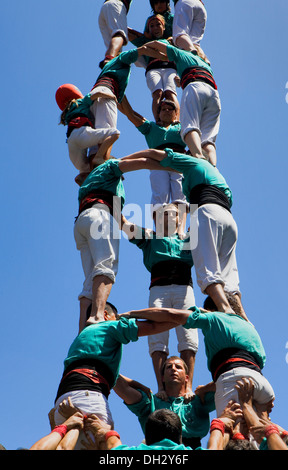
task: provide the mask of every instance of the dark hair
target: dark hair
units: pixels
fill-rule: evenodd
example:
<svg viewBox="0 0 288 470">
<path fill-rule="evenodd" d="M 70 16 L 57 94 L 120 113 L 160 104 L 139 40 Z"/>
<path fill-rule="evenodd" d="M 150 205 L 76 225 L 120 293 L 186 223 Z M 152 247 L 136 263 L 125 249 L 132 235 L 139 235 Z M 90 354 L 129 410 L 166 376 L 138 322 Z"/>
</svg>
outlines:
<svg viewBox="0 0 288 470">
<path fill-rule="evenodd" d="M 250 441 L 245 439 L 244 441 L 243 439 L 237 440 L 239 439 L 234 440 L 230 439 L 227 445 L 224 450 L 236 451 L 237 450 L 256 450 L 254 446 Z"/>
<path fill-rule="evenodd" d="M 208 296 L 205 300 L 203 304 L 203 308 L 206 310 L 211 311 L 216 311 L 218 310 L 216 305 L 210 296 Z"/>
<path fill-rule="evenodd" d="M 166 11 L 171 11 L 170 2 L 170 0 L 166 0 Z M 154 7 L 155 1 L 156 0 L 150 0 L 150 3 L 152 11 L 155 13 Z"/>
<path fill-rule="evenodd" d="M 172 441 L 177 444 L 180 444 L 182 441 L 182 424 L 180 419 L 178 415 L 172 411 L 168 409 L 159 409 L 154 412 L 148 416 L 145 427 L 145 436 L 146 444 L 150 445 L 156 442 L 158 442 L 164 439 L 168 439 Z"/>
<path fill-rule="evenodd" d="M 118 311 L 116 307 L 111 303 L 107 301 L 105 306 L 105 310 L 107 311 L 109 315 L 113 313 L 115 314 L 117 320 L 118 318 Z M 86 314 L 86 318 L 87 320 L 90 316 L 92 307 L 92 304 L 91 303 L 87 309 Z"/>
</svg>

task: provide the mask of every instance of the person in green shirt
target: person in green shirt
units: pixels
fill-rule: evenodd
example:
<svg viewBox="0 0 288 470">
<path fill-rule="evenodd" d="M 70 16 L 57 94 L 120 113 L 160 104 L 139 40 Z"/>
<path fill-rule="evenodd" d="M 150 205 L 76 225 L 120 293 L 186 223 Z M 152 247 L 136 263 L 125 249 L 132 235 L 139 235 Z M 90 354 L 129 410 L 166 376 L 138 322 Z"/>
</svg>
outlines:
<svg viewBox="0 0 288 470">
<path fill-rule="evenodd" d="M 85 278 L 82 291 L 79 295 L 80 307 L 79 332 L 86 325 L 86 310 L 92 302 L 91 316 L 87 323 L 94 323 L 98 317 L 102 318 L 106 302 L 116 278 L 118 270 L 119 246 L 120 239 L 119 230 L 120 215 L 125 199 L 125 193 L 122 178 L 123 173 L 143 169 L 159 169 L 160 165 L 156 162 L 147 158 L 134 160 L 116 159 L 111 158 L 103 163 L 96 165 L 80 187 L 78 195 L 79 208 L 77 217 L 74 226 L 74 236 L 77 248 L 80 252 L 82 265 Z"/>
<path fill-rule="evenodd" d="M 145 138 L 148 147 L 156 149 L 170 148 L 181 153 L 186 153 L 186 145 L 181 137 L 181 125 L 178 119 L 177 107 L 173 101 L 164 99 L 160 102 L 158 111 L 159 117 L 158 122 L 150 121 L 133 109 L 125 94 L 119 109 Z M 176 202 L 183 205 L 188 205 L 182 189 L 182 174 L 173 171 L 150 170 L 151 198 L 151 206 L 152 214 L 158 207 L 172 202 Z M 184 234 L 187 212 L 183 210 L 180 216 L 181 229 Z"/>
<path fill-rule="evenodd" d="M 90 92 L 84 96 L 80 90 L 72 84 L 65 84 L 58 87 L 55 95 L 56 101 L 61 111 L 60 124 L 67 126 L 67 141 L 69 157 L 75 168 L 79 170 L 79 174 L 75 177 L 75 182 L 80 185 L 89 173 L 90 169 L 90 161 L 88 155 L 88 149 L 91 147 L 96 147 L 97 151 L 95 158 L 106 158 L 113 144 L 119 137 L 120 133 L 116 128 L 104 126 L 103 128 L 96 124 L 91 110 L 93 103 L 97 96 Z"/>
<path fill-rule="evenodd" d="M 168 409 L 176 413 L 180 417 L 182 428 L 182 443 L 195 449 L 201 445 L 201 439 L 209 433 L 210 420 L 209 413 L 215 410 L 214 396 L 215 392 L 215 384 L 212 382 L 204 386 L 197 387 L 192 397 L 188 394 L 189 398 L 187 398 L 188 385 L 189 381 L 187 366 L 183 360 L 176 356 L 171 356 L 164 362 L 161 373 L 164 388 L 163 392 L 154 394 L 151 391 L 146 393 L 147 387 L 136 381 L 120 375 L 114 388 L 118 396 L 124 400 L 124 403 L 130 411 L 136 415 L 141 426 L 143 433 L 145 433 L 145 427 L 148 418 L 151 413 L 159 409 Z"/>
<path fill-rule="evenodd" d="M 130 242 L 143 251 L 143 261 L 146 268 L 151 274 L 151 280 L 149 288 L 149 306 L 182 308 L 186 309 L 195 304 L 191 271 L 193 264 L 189 241 L 189 235 L 180 233 L 180 224 L 179 209 L 177 204 L 172 203 L 159 208 L 155 213 L 155 232 L 151 230 L 142 228 L 130 222 L 122 215 L 122 229 L 127 235 Z M 196 355 L 198 348 L 198 330 L 185 330 L 182 326 L 175 328 L 180 356 L 187 365 L 189 379 L 187 385 L 186 395 L 193 395 L 192 386 Z M 169 353 L 169 332 L 164 332 L 160 334 L 148 336 L 149 353 L 151 357 L 158 386 L 158 393 L 163 392 L 162 367 Z"/>
<path fill-rule="evenodd" d="M 84 415 L 95 414 L 111 426 L 113 421 L 108 402 L 109 393 L 116 383 L 119 374 L 122 356 L 123 345 L 137 341 L 139 337 L 162 331 L 173 326 L 172 324 L 136 321 L 132 319 L 119 318 L 116 307 L 110 303 L 107 303 L 101 320 L 94 324 L 85 327 L 76 337 L 70 346 L 64 362 L 64 368 L 60 383 L 56 394 L 53 419 L 56 426 L 62 424 L 65 420 L 59 409 L 67 400 Z M 78 445 L 81 446 L 82 435 L 78 437 Z M 89 316 L 89 307 L 85 315 Z M 80 449 L 77 445 L 74 449 Z"/>
<path fill-rule="evenodd" d="M 233 296 L 235 301 L 241 310 L 243 318 L 248 319 L 242 304 L 236 257 L 236 247 L 238 232 L 236 223 L 231 213 L 232 199 L 232 192 L 223 175 L 210 163 L 206 160 L 174 152 L 168 148 L 164 150 L 153 149 L 140 151 L 124 157 L 128 159 L 148 157 L 160 162 L 160 165 L 170 171 L 177 171 L 183 174 L 182 186 L 184 194 L 190 206 L 190 243 L 198 284 L 202 292 L 212 297 L 219 311 L 228 312 L 233 311 L 227 298 L 228 294 Z"/>
<path fill-rule="evenodd" d="M 165 98 L 174 102 L 178 112 L 179 112 L 179 102 L 178 102 L 176 85 L 177 79 L 176 66 L 174 62 L 165 60 L 157 59 L 143 55 L 144 62 L 141 62 L 145 69 L 146 82 L 152 96 L 152 110 L 155 121 L 158 122 L 159 118 L 159 111 L 158 109 L 160 101 Z M 147 26 L 149 30 L 149 40 L 145 35 L 137 36 L 137 34 L 130 32 L 128 37 L 135 47 L 139 47 L 152 40 L 160 41 L 170 45 L 169 40 L 164 39 L 165 25 L 165 18 L 161 15 L 157 14 L 148 18 L 147 22 Z"/>
<path fill-rule="evenodd" d="M 146 50 L 145 55 L 156 58 L 162 58 L 162 60 L 170 60 L 175 62 L 182 90 L 180 109 L 181 135 L 190 150 L 192 156 L 199 158 L 205 158 L 215 166 L 217 162 L 216 147 L 216 139 L 219 131 L 220 123 L 221 104 L 218 90 L 209 61 L 200 46 L 195 44 L 191 51 L 181 50 L 174 46 L 166 44 L 160 41 L 152 41 L 143 46 Z"/>
<path fill-rule="evenodd" d="M 216 412 L 219 417 L 230 400 L 238 402 L 238 393 L 236 387 L 237 381 L 246 378 L 250 378 L 254 381 L 253 399 L 262 405 L 269 403 L 274 400 L 275 396 L 274 390 L 262 371 L 266 361 L 266 354 L 260 336 L 255 327 L 241 316 L 241 312 L 235 309 L 236 313 L 226 313 L 218 311 L 212 299 L 208 297 L 204 303 L 204 309 L 192 306 L 189 310 L 165 309 L 144 309 L 140 311 L 133 311 L 124 313 L 125 318 L 149 319 L 155 321 L 174 322 L 182 325 L 186 328 L 201 328 L 204 338 L 205 349 L 207 360 L 207 367 L 216 386 L 215 399 Z"/>
</svg>

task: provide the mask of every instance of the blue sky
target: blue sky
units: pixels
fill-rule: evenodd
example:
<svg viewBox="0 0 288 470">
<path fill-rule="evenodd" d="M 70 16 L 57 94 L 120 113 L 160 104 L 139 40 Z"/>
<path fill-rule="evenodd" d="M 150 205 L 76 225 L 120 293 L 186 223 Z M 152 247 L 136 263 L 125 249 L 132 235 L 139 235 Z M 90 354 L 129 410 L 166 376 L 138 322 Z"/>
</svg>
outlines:
<svg viewBox="0 0 288 470">
<path fill-rule="evenodd" d="M 1 378 L 0 401 L 0 442 L 8 449 L 31 446 L 38 439 L 49 432 L 48 413 L 52 407 L 68 348 L 77 333 L 79 310 L 77 297 L 83 282 L 82 268 L 73 237 L 73 224 L 77 211 L 77 186 L 74 182 L 76 172 L 68 157 L 64 126 L 58 126 L 59 111 L 54 98 L 57 87 L 63 83 L 74 83 L 85 93 L 89 91 L 99 73 L 98 63 L 103 57 L 105 49 L 98 27 L 98 16 L 103 0 L 68 0 L 43 2 L 29 1 L 2 3 L 0 7 L 2 55 L 1 96 L 1 153 L 2 157 L 1 186 L 2 193 L 1 266 L 0 292 L 2 316 L 0 335 Z M 275 389 L 276 399 L 271 419 L 288 429 L 287 394 L 288 350 L 286 262 L 287 216 L 287 121 L 288 109 L 287 28 L 288 6 L 287 1 L 252 0 L 248 3 L 228 0 L 206 0 L 208 19 L 202 46 L 211 61 L 222 104 L 221 125 L 217 142 L 218 166 L 232 189 L 234 201 L 233 212 L 239 231 L 237 257 L 243 302 L 248 316 L 259 332 L 266 350 L 267 360 L 264 373 Z M 149 277 L 143 265 L 140 251 L 123 238 L 121 242 L 119 273 L 110 297 L 120 312 L 147 307 Z M 124 348 L 121 372 L 157 390 L 145 337 Z M 116 426 L 125 445 L 137 445 L 143 437 L 136 419 L 112 391 L 109 401 Z M 148 119 L 152 119 L 150 92 L 147 88 L 143 70 L 133 67 L 127 95 L 134 108 Z M 118 127 L 122 133 L 112 152 L 118 158 L 146 147 L 145 139 L 123 115 L 119 114 Z M 150 200 L 149 172 L 139 171 L 125 176 L 126 202 L 139 204 L 143 209 Z M 141 31 L 150 12 L 149 0 L 134 0 L 128 16 L 128 25 Z M 201 335 L 195 366 L 194 387 L 210 381 Z M 197 286 L 193 271 L 196 303 L 201 306 L 204 298 Z M 173 331 L 170 343 L 170 354 L 177 353 Z"/>
</svg>

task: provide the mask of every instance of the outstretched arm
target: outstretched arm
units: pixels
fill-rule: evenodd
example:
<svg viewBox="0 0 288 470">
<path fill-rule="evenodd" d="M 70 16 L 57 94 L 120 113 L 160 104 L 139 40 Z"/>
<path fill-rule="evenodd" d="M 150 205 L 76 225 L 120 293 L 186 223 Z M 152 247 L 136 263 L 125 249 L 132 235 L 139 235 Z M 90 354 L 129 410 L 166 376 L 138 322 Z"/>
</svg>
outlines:
<svg viewBox="0 0 288 470">
<path fill-rule="evenodd" d="M 158 323 L 166 322 L 174 324 L 174 328 L 177 325 L 184 325 L 192 312 L 189 310 L 184 310 L 168 308 L 147 308 L 149 309 L 133 310 L 119 315 L 121 316 L 130 318 L 143 319 L 150 320 L 150 321 Z"/>
<path fill-rule="evenodd" d="M 145 169 L 148 170 L 160 170 L 167 171 L 167 169 L 160 165 L 158 161 L 151 158 L 146 157 L 145 158 L 144 153 L 142 157 L 140 156 L 136 158 L 129 158 L 123 157 L 119 162 L 119 169 L 124 173 L 130 172 L 133 171 Z"/>
<path fill-rule="evenodd" d="M 118 107 L 119 111 L 123 113 L 130 121 L 133 124 L 137 127 L 141 126 L 145 121 L 145 118 L 134 110 L 130 104 L 125 94 L 121 102 L 122 103 L 118 103 Z"/>
</svg>

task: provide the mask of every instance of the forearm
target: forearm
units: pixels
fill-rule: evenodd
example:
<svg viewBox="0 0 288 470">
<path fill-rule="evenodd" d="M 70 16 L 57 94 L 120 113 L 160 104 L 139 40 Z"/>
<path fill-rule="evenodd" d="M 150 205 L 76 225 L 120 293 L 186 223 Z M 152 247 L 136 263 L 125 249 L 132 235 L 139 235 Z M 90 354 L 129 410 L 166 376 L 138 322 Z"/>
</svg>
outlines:
<svg viewBox="0 0 288 470">
<path fill-rule="evenodd" d="M 187 310 L 183 310 L 167 308 L 146 308 L 148 309 L 135 310 L 127 312 L 125 315 L 131 318 L 151 320 L 152 321 L 161 323 L 162 322 L 166 322 L 173 323 L 176 325 L 181 324 L 185 324 L 191 312 Z"/>
<path fill-rule="evenodd" d="M 57 450 L 74 450 L 76 444 L 79 437 L 79 433 L 80 433 L 79 429 L 71 429 L 64 437 L 59 444 L 56 449 Z"/>
</svg>

